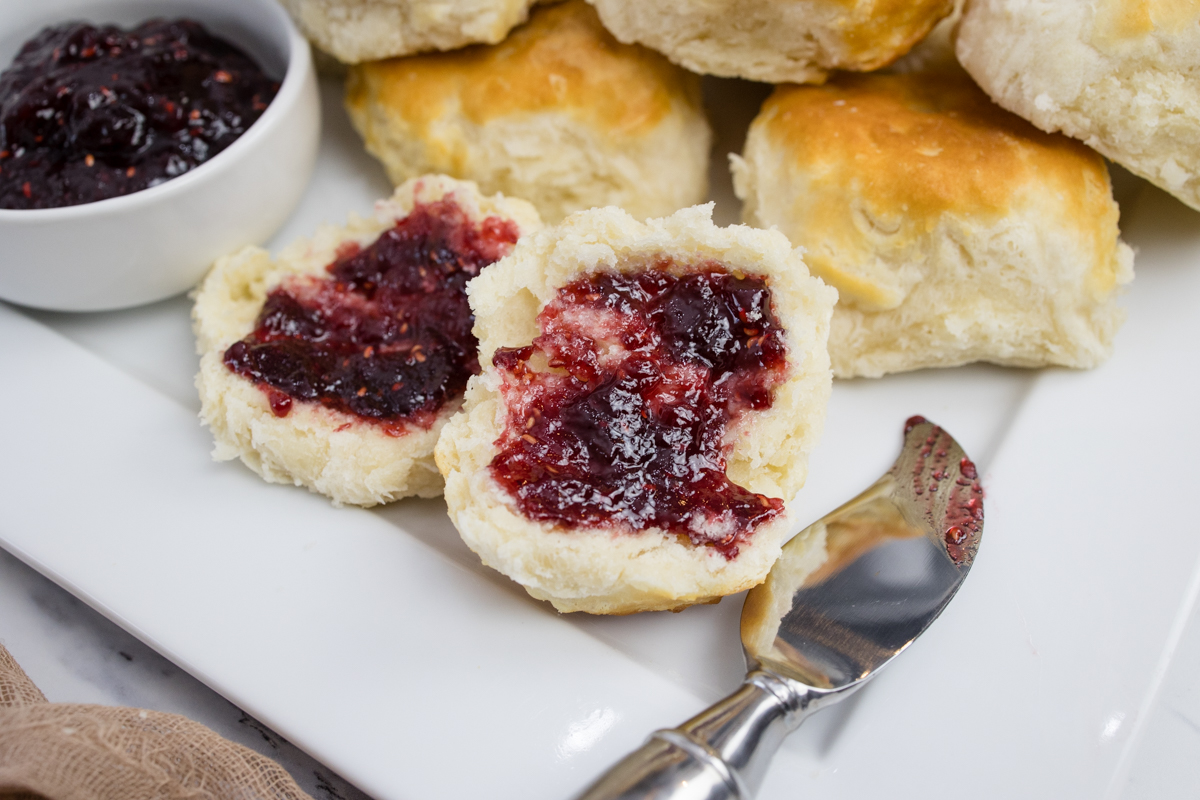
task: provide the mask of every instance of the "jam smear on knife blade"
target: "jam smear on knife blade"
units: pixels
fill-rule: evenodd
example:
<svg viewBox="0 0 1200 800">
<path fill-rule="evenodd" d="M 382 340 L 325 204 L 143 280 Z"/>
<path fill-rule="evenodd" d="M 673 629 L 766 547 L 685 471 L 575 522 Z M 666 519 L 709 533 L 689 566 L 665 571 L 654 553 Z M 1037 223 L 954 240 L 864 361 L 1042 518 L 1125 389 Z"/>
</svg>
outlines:
<svg viewBox="0 0 1200 800">
<path fill-rule="evenodd" d="M 971 549 L 977 546 L 983 520 L 983 489 L 979 481 L 977 468 L 971 460 L 964 456 L 955 464 L 951 463 L 947 446 L 951 440 L 941 427 L 933 425 L 922 444 L 912 467 L 912 485 L 915 496 L 925 497 L 931 518 L 935 518 L 939 491 L 944 485 L 946 494 L 942 536 L 948 555 L 956 565 L 964 564 Z M 928 422 L 923 416 L 913 416 L 906 421 L 904 430 L 906 435 L 918 426 Z M 956 472 L 958 477 L 946 483 Z"/>
</svg>

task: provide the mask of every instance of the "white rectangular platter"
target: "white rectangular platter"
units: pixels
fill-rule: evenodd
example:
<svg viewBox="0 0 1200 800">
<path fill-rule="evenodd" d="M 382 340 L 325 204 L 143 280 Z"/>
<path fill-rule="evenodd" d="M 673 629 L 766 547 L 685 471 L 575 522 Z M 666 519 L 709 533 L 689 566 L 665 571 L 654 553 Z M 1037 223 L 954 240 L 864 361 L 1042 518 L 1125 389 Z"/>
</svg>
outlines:
<svg viewBox="0 0 1200 800">
<path fill-rule="evenodd" d="M 238 463 L 213 463 L 190 383 L 195 367 L 186 300 L 181 298 L 136 311 L 78 316 L 37 313 L 0 306 L 0 543 L 377 798 L 555 798 L 571 795 L 655 728 L 676 724 L 737 686 L 743 667 L 736 633 L 741 597 L 684 612 L 618 618 L 562 617 L 482 565 L 460 542 L 439 501 L 404 501 L 374 512 L 340 508 L 297 488 L 266 485 Z M 988 494 L 985 538 L 971 577 L 941 620 L 874 683 L 851 700 L 812 719 L 784 745 L 761 794 L 763 798 L 1119 797 L 1200 586 L 1200 531 L 1187 513 L 1200 432 L 1200 216 L 1148 185 L 1134 183 L 1123 205 L 1123 236 L 1138 249 L 1137 278 L 1124 300 L 1130 314 L 1110 363 L 1090 372 L 1008 370 L 978 366 L 835 384 L 825 435 L 800 500 L 806 522 L 854 495 L 891 464 L 906 416 L 922 413 L 951 431 L 982 467 Z M 355 211 L 390 189 L 345 122 L 334 85 L 325 85 L 325 131 L 319 166 L 307 196 L 272 248 Z M 717 182 L 718 222 L 735 217 L 726 183 Z"/>
</svg>

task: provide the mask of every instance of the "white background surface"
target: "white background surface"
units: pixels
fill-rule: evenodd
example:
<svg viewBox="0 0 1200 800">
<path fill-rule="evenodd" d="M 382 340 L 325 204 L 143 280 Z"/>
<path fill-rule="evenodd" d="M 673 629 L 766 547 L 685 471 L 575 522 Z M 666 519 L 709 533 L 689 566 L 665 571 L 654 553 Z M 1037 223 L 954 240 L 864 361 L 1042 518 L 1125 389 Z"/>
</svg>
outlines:
<svg viewBox="0 0 1200 800">
<path fill-rule="evenodd" d="M 239 464 L 212 464 L 209 436 L 195 421 L 194 358 L 184 299 L 119 314 L 72 316 L 22 313 L 0 306 L 0 415 L 0 543 L 380 800 L 387 798 L 566 796 L 658 726 L 674 724 L 735 687 L 742 670 L 735 626 L 741 598 L 685 612 L 621 618 L 562 618 L 480 564 L 461 544 L 437 501 L 402 502 L 376 512 L 336 508 L 298 489 L 265 485 Z M 872 685 L 841 707 L 819 714 L 786 743 L 763 790 L 763 797 L 969 796 L 974 797 L 1194 797 L 1200 793 L 1200 625 L 1193 611 L 1200 584 L 1200 531 L 1186 512 L 1200 437 L 1200 216 L 1145 183 L 1122 185 L 1124 237 L 1139 250 L 1127 321 L 1112 361 L 1093 372 L 1019 371 L 981 366 L 837 383 L 799 516 L 813 519 L 863 488 L 892 462 L 904 418 L 920 412 L 951 430 L 984 471 L 988 495 L 985 539 L 971 577 L 941 621 Z M 274 243 L 281 244 L 388 192 L 386 181 L 345 124 L 332 87 L 326 86 L 326 137 L 309 196 Z M 22 616 L 19 592 L 0 595 L 0 625 Z M 749 100 L 744 83 L 710 83 L 726 101 Z M 717 185 L 718 222 L 736 217 L 724 185 Z M 736 110 L 721 118 L 728 147 L 742 123 Z"/>
</svg>

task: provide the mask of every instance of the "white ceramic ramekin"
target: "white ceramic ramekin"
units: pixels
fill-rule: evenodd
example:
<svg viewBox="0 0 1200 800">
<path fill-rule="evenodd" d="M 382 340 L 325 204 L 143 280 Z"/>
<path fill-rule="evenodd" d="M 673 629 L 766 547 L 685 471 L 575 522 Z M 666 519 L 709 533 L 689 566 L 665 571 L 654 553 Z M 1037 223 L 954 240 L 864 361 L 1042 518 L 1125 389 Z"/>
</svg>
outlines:
<svg viewBox="0 0 1200 800">
<path fill-rule="evenodd" d="M 236 141 L 212 159 L 188 173 L 141 192 L 88 204 L 53 209 L 21 210 L 0 209 L 0 298 L 38 308 L 79 311 L 115 309 L 151 302 L 185 291 L 199 280 L 215 258 L 245 245 L 264 242 L 281 226 L 300 199 L 313 169 L 320 132 L 319 100 L 310 48 L 276 0 L 39 0 L 35 2 L 0 1 L 0 70 L 9 65 L 22 44 L 46 25 L 79 19 L 128 27 L 151 17 L 192 18 L 249 52 L 270 75 L 283 78 L 280 91 L 263 115 Z"/>
</svg>

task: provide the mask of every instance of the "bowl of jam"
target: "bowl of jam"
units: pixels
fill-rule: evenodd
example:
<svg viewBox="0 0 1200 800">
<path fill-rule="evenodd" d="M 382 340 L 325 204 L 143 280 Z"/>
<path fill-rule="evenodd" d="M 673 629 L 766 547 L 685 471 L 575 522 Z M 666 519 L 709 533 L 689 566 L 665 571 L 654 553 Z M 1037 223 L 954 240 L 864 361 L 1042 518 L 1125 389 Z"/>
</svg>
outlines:
<svg viewBox="0 0 1200 800">
<path fill-rule="evenodd" d="M 0 299 L 40 308 L 81 311 L 123 308 L 169 297 L 193 286 L 217 256 L 267 239 L 282 225 L 301 197 L 315 162 L 320 126 L 315 74 L 308 45 L 275 0 L 45 0 L 11 9 L 0 19 Z"/>
</svg>

